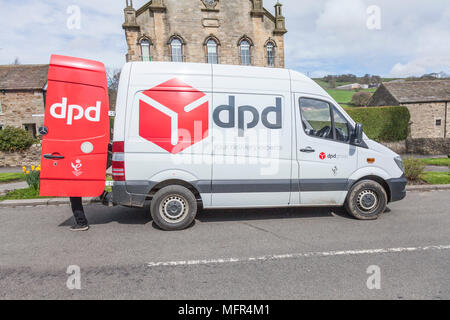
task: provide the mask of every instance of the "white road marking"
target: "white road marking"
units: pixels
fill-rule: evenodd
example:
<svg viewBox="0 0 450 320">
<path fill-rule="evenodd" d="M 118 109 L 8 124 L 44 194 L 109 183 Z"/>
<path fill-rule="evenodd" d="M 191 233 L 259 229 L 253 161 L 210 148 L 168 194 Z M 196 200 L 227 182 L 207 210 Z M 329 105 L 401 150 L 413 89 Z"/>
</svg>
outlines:
<svg viewBox="0 0 450 320">
<path fill-rule="evenodd" d="M 436 250 L 446 250 L 450 249 L 450 245 L 439 245 L 437 246 L 411 247 L 389 248 L 383 249 L 348 250 L 344 251 L 313 252 L 305 253 L 288 254 L 280 255 L 269 255 L 257 257 L 241 258 L 228 258 L 220 259 L 198 260 L 173 261 L 163 262 L 152 262 L 148 263 L 148 267 L 184 266 L 199 265 L 221 264 L 245 262 L 251 262 L 260 261 L 260 262 L 277 260 L 301 258 L 314 257 L 344 256 L 353 255 L 378 254 L 425 251 Z"/>
</svg>

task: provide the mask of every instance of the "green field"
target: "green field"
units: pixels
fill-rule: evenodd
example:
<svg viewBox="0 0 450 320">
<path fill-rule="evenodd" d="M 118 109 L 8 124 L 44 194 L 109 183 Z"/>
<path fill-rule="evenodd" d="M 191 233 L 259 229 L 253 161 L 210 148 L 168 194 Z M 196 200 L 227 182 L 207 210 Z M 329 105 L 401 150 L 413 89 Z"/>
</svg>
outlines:
<svg viewBox="0 0 450 320">
<path fill-rule="evenodd" d="M 342 106 L 351 106 L 351 101 L 353 96 L 357 91 L 353 90 L 351 91 L 334 89 L 329 87 L 328 83 L 320 79 L 314 79 L 314 81 L 320 85 L 328 94 Z M 372 89 L 365 89 L 359 90 L 359 92 L 369 92 L 373 93 L 377 90 L 374 88 L 370 88 Z M 340 86 L 348 84 L 351 84 L 348 82 L 338 82 L 337 81 L 336 86 Z"/>
</svg>

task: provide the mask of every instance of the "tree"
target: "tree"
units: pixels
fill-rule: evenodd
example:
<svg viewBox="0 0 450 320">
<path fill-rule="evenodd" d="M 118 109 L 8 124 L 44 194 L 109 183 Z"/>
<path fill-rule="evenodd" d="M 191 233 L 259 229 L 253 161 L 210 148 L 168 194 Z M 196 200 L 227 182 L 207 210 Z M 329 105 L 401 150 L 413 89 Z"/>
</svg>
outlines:
<svg viewBox="0 0 450 320">
<path fill-rule="evenodd" d="M 13 65 L 20 65 L 21 63 L 18 57 L 17 56 L 12 64 Z"/>
<path fill-rule="evenodd" d="M 336 80 L 337 79 L 333 78 L 329 81 L 329 84 L 330 88 L 336 88 L 337 84 L 336 86 Z"/>
<path fill-rule="evenodd" d="M 351 103 L 356 106 L 367 106 L 371 97 L 372 96 L 370 92 L 358 92 L 353 95 Z"/>
<path fill-rule="evenodd" d="M 109 100 L 110 106 L 110 110 L 115 110 L 118 88 L 120 79 L 121 71 L 120 69 L 107 69 L 108 90 Z"/>
</svg>

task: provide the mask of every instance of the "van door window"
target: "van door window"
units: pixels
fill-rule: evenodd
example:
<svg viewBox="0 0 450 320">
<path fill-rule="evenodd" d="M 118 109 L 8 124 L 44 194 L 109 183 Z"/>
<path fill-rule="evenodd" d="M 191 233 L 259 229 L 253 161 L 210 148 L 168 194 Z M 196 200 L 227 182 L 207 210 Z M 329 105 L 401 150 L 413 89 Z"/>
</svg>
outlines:
<svg viewBox="0 0 450 320">
<path fill-rule="evenodd" d="M 342 142 L 349 142 L 350 138 L 351 131 L 351 127 L 349 123 L 342 115 L 334 105 L 333 108 L 333 114 L 334 120 L 335 134 L 336 140 Z"/>
<path fill-rule="evenodd" d="M 306 134 L 310 136 L 321 138 L 329 139 L 333 139 L 333 135 L 331 115 L 330 105 L 326 102 L 314 99 L 304 98 L 300 98 L 300 109 L 303 126 Z"/>
</svg>

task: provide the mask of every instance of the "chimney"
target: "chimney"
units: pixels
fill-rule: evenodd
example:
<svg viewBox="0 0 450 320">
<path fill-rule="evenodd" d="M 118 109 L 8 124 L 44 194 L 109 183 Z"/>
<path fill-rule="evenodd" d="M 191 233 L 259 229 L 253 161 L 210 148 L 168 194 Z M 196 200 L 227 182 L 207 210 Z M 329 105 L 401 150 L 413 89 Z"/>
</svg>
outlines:
<svg viewBox="0 0 450 320">
<path fill-rule="evenodd" d="M 257 17 L 263 17 L 264 15 L 263 0 L 253 0 L 253 5 L 251 13 L 252 16 Z"/>
<path fill-rule="evenodd" d="M 124 9 L 125 21 L 123 25 L 123 27 L 124 29 L 129 28 L 133 28 L 140 27 L 137 25 L 136 18 L 136 11 L 133 7 L 133 1 L 131 0 L 126 0 L 126 8 Z"/>
<path fill-rule="evenodd" d="M 288 32 L 287 31 L 285 25 L 285 18 L 282 13 L 282 7 L 283 5 L 279 2 L 278 1 L 275 5 L 275 13 L 276 25 L 274 30 L 274 34 L 279 35 L 283 35 Z"/>
</svg>

